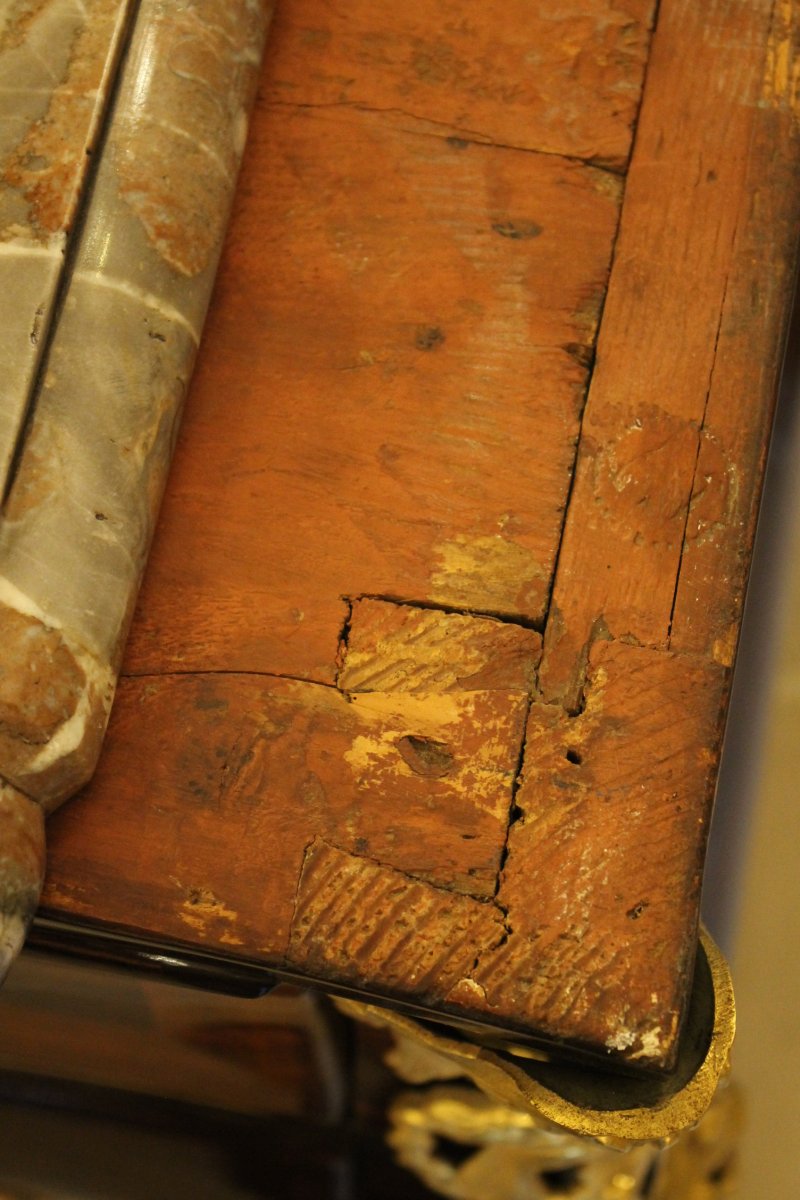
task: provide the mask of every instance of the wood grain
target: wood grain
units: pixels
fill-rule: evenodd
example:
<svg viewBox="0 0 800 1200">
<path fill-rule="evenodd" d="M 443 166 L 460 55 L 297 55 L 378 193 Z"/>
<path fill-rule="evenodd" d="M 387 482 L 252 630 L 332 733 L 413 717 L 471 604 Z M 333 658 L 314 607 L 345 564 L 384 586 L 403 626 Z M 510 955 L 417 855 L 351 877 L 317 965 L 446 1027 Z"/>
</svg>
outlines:
<svg viewBox="0 0 800 1200">
<path fill-rule="evenodd" d="M 288 951 L 290 961 L 313 976 L 440 1007 L 442 995 L 471 974 L 477 945 L 489 952 L 505 938 L 500 911 L 493 906 L 425 885 L 396 871 L 315 841 L 308 849 L 300 877 Z"/>
<path fill-rule="evenodd" d="M 51 826 L 52 854 L 68 868 L 61 882 L 51 869 L 46 904 L 126 924 L 136 911 L 150 932 L 247 948 L 280 961 L 285 952 L 298 880 L 307 850 L 316 837 L 452 892 L 488 899 L 496 891 L 529 703 L 525 690 L 344 693 L 332 687 L 258 676 L 227 674 L 135 678 L 123 682 L 94 785 Z M 476 636 L 485 651 L 487 625 L 498 629 L 502 646 L 506 625 L 475 619 Z M 237 867 L 231 872 L 230 852 L 234 844 Z M 129 770 L 132 752 L 139 767 Z"/>
<path fill-rule="evenodd" d="M 568 159 L 404 133 L 373 113 L 340 108 L 287 110 L 263 105 L 257 110 L 234 221 L 155 544 L 128 650 L 128 670 L 257 670 L 333 683 L 337 638 L 347 611 L 343 597 L 377 595 L 542 620 L 551 583 L 599 310 L 604 292 L 621 195 L 617 177 Z"/>
<path fill-rule="evenodd" d="M 546 694 L 576 708 L 589 645 L 596 636 L 629 639 L 644 646 L 668 647 L 685 539 L 696 544 L 703 520 L 702 541 L 727 543 L 718 556 L 706 551 L 693 573 L 705 572 L 704 599 L 716 590 L 740 604 L 743 574 L 730 560 L 750 553 L 753 505 L 739 490 L 738 464 L 730 456 L 720 472 L 717 426 L 743 430 L 751 489 L 760 479 L 785 317 L 773 304 L 786 299 L 793 243 L 784 223 L 770 229 L 771 213 L 759 198 L 762 190 L 787 196 L 773 203 L 794 209 L 787 180 L 796 169 L 796 138 L 790 114 L 776 122 L 769 88 L 771 18 L 787 5 L 718 2 L 702 6 L 677 0 L 662 6 L 649 64 L 647 90 L 641 113 L 593 377 L 583 422 L 573 491 L 559 559 L 541 674 Z M 762 385 L 761 416 L 742 427 L 737 418 L 750 403 L 750 387 Z M 687 576 L 680 600 L 682 611 L 703 601 Z M 746 376 L 739 365 L 756 330 L 758 349 Z M 695 481 L 701 442 L 704 446 L 702 470 L 717 477 L 709 495 L 702 475 Z M 727 357 L 729 342 L 738 323 L 742 340 L 736 363 Z M 703 496 L 714 517 L 688 516 Z M 777 154 L 779 175 L 761 173 Z M 767 293 L 755 300 L 752 289 L 758 283 Z M 732 662 L 731 646 L 721 657 Z"/>
<path fill-rule="evenodd" d="M 536 669 L 541 653 L 541 636 L 536 632 L 517 624 L 438 610 L 363 598 L 353 603 L 341 649 L 342 662 L 336 683 L 346 692 L 400 691 L 419 692 L 462 690 L 518 690 L 528 694 L 535 688 Z"/>
<path fill-rule="evenodd" d="M 618 235 L 620 204 L 649 35 L 649 6 L 586 3 L 495 7 L 465 17 L 441 0 L 437 32 L 424 8 L 292 2 L 282 6 L 233 227 L 104 757 L 91 788 L 53 821 L 46 911 L 246 956 L 326 983 L 492 1025 L 629 1068 L 670 1070 L 693 964 L 702 860 L 784 326 L 797 218 L 794 6 L 783 0 L 661 0 Z"/>
<path fill-rule="evenodd" d="M 758 127 L 750 138 L 738 206 L 737 223 L 720 322 L 717 351 L 710 380 L 681 558 L 670 636 L 671 648 L 707 655 L 730 666 L 736 651 L 768 443 L 766 434 L 771 422 L 795 282 L 798 238 L 797 199 L 800 175 L 798 168 L 798 14 L 796 4 L 774 4 L 758 104 Z"/>
<path fill-rule="evenodd" d="M 717 737 L 723 671 L 719 666 L 621 643 L 597 642 L 590 653 L 585 709 L 573 718 L 551 705 L 534 702 L 528 722 L 523 780 L 515 801 L 519 816 L 509 831 L 508 855 L 497 900 L 506 910 L 509 935 L 503 948 L 481 956 L 472 978 L 485 989 L 487 1011 L 562 1038 L 566 1032 L 589 1047 L 601 1044 L 637 1063 L 671 1064 L 694 961 L 698 908 L 713 775 L 709 768 L 709 749 Z"/>
<path fill-rule="evenodd" d="M 267 81 L 269 102 L 288 106 L 339 107 L 380 112 L 382 120 L 404 130 L 569 156 L 621 169 L 627 162 L 647 56 L 655 0 L 560 0 L 555 4 L 531 4 L 523 0 L 488 0 L 466 12 L 458 0 L 438 0 L 436 7 L 414 0 L 399 7 L 388 0 L 358 0 L 322 5 L 312 0 L 296 0 L 280 13 L 274 32 L 274 70 Z"/>
</svg>

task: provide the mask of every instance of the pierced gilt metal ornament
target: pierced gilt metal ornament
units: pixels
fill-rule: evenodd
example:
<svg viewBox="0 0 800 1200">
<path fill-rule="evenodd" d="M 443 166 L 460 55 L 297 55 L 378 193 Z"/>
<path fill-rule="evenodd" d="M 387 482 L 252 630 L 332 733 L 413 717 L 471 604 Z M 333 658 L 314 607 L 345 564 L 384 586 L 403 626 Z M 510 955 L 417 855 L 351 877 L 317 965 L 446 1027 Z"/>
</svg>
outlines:
<svg viewBox="0 0 800 1200">
<path fill-rule="evenodd" d="M 393 1044 L 386 1061 L 404 1083 L 417 1087 L 401 1094 L 392 1105 L 388 1138 L 399 1161 L 438 1193 L 459 1200 L 534 1200 L 556 1194 L 583 1200 L 712 1200 L 731 1194 L 735 1172 L 735 1144 L 741 1118 L 738 1091 L 726 1081 L 736 1021 L 728 965 L 708 934 L 703 930 L 688 1019 L 682 1035 L 676 1071 L 662 1080 L 615 1076 L 595 1067 L 560 1063 L 525 1047 L 479 1045 L 455 1032 L 352 1000 L 336 1002 L 348 1015 L 391 1032 Z"/>
</svg>

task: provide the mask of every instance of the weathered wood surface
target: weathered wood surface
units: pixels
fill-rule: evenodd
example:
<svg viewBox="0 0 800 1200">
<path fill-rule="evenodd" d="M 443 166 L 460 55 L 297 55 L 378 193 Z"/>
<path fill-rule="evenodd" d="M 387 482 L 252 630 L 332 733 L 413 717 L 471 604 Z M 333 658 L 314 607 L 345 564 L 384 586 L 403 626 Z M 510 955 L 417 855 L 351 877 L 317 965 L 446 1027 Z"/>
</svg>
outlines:
<svg viewBox="0 0 800 1200">
<path fill-rule="evenodd" d="M 547 696 L 577 706 L 588 645 L 597 637 L 626 638 L 639 645 L 699 652 L 730 666 L 735 649 L 742 592 L 793 274 L 796 227 L 784 214 L 797 215 L 794 90 L 792 4 L 718 2 L 703 6 L 681 1 L 663 5 L 649 65 L 647 101 L 642 111 L 590 390 L 546 633 L 542 678 Z"/>
<path fill-rule="evenodd" d="M 788 300 L 797 212 L 793 4 L 661 0 L 616 247 L 621 191 L 648 45 L 649 6 L 582 4 L 503 7 L 500 38 L 489 36 L 493 5 L 468 20 L 442 8 L 352 6 L 345 12 L 298 0 L 281 7 L 229 242 L 106 749 L 94 784 L 53 822 L 47 910 L 258 958 L 324 980 L 604 1054 L 627 1065 L 670 1066 L 693 962 L 702 857 Z M 611 265 L 594 373 L 594 340 Z"/>
<path fill-rule="evenodd" d="M 333 682 L 338 634 L 347 611 L 343 596 L 384 595 L 543 620 L 566 500 L 591 350 L 608 272 L 621 188 L 615 175 L 561 158 L 403 134 L 372 113 L 265 108 L 255 120 L 239 202 L 174 470 L 128 655 L 129 671 L 247 669 Z"/>
</svg>

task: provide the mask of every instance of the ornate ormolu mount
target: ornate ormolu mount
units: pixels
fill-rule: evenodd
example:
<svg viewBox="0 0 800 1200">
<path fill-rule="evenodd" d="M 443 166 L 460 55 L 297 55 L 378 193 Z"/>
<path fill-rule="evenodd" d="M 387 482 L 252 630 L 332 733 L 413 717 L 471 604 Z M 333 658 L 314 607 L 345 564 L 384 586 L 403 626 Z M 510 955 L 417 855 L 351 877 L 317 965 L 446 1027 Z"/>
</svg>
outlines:
<svg viewBox="0 0 800 1200">
<path fill-rule="evenodd" d="M 583 1200 L 714 1200 L 729 1195 L 734 1182 L 736 1141 L 742 1120 L 738 1090 L 728 1080 L 729 1056 L 736 1019 L 727 965 L 707 934 L 703 933 L 701 958 L 709 970 L 696 973 L 694 999 L 676 1075 L 657 1092 L 647 1081 L 614 1079 L 601 1072 L 548 1063 L 525 1048 L 496 1050 L 391 1012 L 348 1001 L 336 1002 L 348 1015 L 390 1031 L 394 1043 L 385 1061 L 411 1089 L 396 1097 L 389 1112 L 388 1140 L 399 1161 L 436 1192 L 457 1200 L 507 1200 L 524 1195 L 536 1200 L 559 1194 Z M 712 1030 L 707 1032 L 698 1059 L 696 1039 L 710 1004 L 713 1012 Z"/>
</svg>

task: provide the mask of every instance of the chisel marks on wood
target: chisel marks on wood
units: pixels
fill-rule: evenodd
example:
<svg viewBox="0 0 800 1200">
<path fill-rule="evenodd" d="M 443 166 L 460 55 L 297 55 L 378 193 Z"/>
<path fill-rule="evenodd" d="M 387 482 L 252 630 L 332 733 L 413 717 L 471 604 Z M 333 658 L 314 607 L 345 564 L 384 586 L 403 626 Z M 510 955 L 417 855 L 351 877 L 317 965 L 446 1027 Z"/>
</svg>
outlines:
<svg viewBox="0 0 800 1200">
<path fill-rule="evenodd" d="M 619 643 L 597 642 L 590 653 L 585 709 L 573 718 L 551 705 L 533 703 L 528 722 L 523 779 L 515 800 L 521 815 L 510 829 L 507 859 L 497 899 L 507 911 L 511 936 L 502 948 L 481 956 L 473 977 L 486 991 L 487 1013 L 624 1055 L 629 1060 L 668 1068 L 674 1056 L 678 1026 L 692 969 L 703 856 L 719 742 L 719 706 L 724 670 L 715 664 Z"/>
<path fill-rule="evenodd" d="M 338 677 L 338 686 L 346 692 L 399 691 L 404 692 L 510 690 L 532 691 L 535 684 L 535 670 L 541 651 L 541 637 L 537 632 L 512 623 L 503 623 L 494 619 L 363 598 L 354 601 L 342 668 Z"/>
<path fill-rule="evenodd" d="M 425 884 L 398 871 L 317 840 L 307 849 L 299 882 L 288 950 L 290 962 L 313 976 L 420 1000 L 436 1002 L 442 993 L 470 974 L 477 947 L 491 947 L 503 938 L 502 914 L 496 907 Z"/>
</svg>

